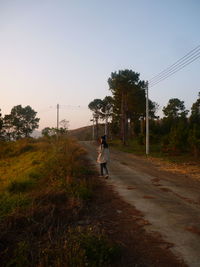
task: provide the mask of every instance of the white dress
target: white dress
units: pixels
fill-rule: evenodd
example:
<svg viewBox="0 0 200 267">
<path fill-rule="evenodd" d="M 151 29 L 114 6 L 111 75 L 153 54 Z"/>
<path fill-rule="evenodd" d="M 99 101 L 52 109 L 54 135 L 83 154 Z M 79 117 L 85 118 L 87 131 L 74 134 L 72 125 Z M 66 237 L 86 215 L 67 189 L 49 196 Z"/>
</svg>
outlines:
<svg viewBox="0 0 200 267">
<path fill-rule="evenodd" d="M 98 153 L 99 153 L 98 155 L 97 162 L 101 164 L 101 163 L 105 163 L 109 161 L 109 149 L 107 148 L 105 148 L 101 145 L 98 149 Z"/>
</svg>

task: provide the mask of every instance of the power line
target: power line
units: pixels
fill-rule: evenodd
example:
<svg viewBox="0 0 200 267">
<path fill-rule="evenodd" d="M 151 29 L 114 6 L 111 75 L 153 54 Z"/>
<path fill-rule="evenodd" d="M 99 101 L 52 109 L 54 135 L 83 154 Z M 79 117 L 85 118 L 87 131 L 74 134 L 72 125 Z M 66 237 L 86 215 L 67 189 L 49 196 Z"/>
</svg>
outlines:
<svg viewBox="0 0 200 267">
<path fill-rule="evenodd" d="M 182 69 L 196 60 L 200 57 L 200 44 L 199 46 L 192 50 L 183 57 L 167 68 L 149 80 L 150 82 L 149 87 L 152 87 L 164 80 L 171 76 Z"/>
<path fill-rule="evenodd" d="M 184 56 L 178 60 L 173 64 L 168 67 L 159 73 L 149 80 L 149 82 L 153 82 L 153 81 L 161 76 L 167 74 L 165 73 L 171 71 L 171 69 L 172 69 L 183 63 L 184 63 L 185 59 L 186 60 L 190 57 L 194 55 L 200 51 L 200 45 L 197 46 L 197 47 L 192 50 Z"/>
<path fill-rule="evenodd" d="M 196 54 L 196 57 L 193 57 L 189 60 L 185 62 L 184 63 L 184 64 L 180 66 L 176 69 L 172 70 L 172 71 L 156 81 L 152 83 L 151 82 L 149 87 L 152 87 L 166 79 L 182 69 L 196 60 L 200 57 L 200 52 L 197 56 Z"/>
<path fill-rule="evenodd" d="M 200 53 L 200 50 L 199 52 L 186 60 L 180 64 L 176 66 L 169 71 L 165 73 L 159 77 L 155 80 L 149 83 L 151 84 L 151 85 L 158 82 L 160 80 L 164 78 L 173 72 L 182 68 L 183 64 L 184 66 L 188 64 L 187 63 L 191 61 L 192 63 L 193 59 L 194 59 L 194 60 L 199 57 Z"/>
<path fill-rule="evenodd" d="M 60 105 L 61 108 L 65 108 L 78 109 L 86 109 L 87 108 L 88 110 L 88 107 L 84 106 L 76 105 L 78 106 L 68 105 Z"/>
</svg>

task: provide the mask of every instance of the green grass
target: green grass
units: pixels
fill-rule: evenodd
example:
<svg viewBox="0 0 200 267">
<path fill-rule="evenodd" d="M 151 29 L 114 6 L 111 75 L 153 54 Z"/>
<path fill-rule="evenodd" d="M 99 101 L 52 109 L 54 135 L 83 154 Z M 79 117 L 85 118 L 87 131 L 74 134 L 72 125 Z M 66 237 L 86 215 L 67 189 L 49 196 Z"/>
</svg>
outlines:
<svg viewBox="0 0 200 267">
<path fill-rule="evenodd" d="M 13 212 L 18 208 L 28 206 L 31 202 L 30 198 L 28 197 L 27 193 L 34 190 L 38 182 L 43 176 L 43 162 L 46 157 L 47 159 L 46 153 L 43 149 L 39 149 L 38 143 L 33 143 L 36 141 L 26 140 L 20 140 L 16 142 L 5 142 L 0 144 L 1 148 L 0 167 L 0 217 L 1 219 Z M 7 153 L 9 148 L 10 153 Z"/>
</svg>

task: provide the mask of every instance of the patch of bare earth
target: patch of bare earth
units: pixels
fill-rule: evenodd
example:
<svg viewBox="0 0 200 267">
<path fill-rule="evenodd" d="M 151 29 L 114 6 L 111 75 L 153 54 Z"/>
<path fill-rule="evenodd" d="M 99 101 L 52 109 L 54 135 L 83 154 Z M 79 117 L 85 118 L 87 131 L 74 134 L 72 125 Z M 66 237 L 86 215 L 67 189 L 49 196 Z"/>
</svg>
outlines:
<svg viewBox="0 0 200 267">
<path fill-rule="evenodd" d="M 175 173 L 183 174 L 183 175 L 192 177 L 194 179 L 200 180 L 200 162 L 195 161 L 193 162 L 178 163 L 168 162 L 165 160 L 152 157 L 149 157 L 148 160 L 156 165 L 157 168 L 161 170 L 174 172 Z"/>
</svg>

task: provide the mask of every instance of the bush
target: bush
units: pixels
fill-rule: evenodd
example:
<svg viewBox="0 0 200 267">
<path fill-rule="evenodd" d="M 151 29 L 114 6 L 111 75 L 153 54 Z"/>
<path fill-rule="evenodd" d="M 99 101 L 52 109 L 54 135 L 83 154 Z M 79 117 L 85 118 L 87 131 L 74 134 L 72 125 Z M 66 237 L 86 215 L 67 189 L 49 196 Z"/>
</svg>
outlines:
<svg viewBox="0 0 200 267">
<path fill-rule="evenodd" d="M 30 179 L 37 180 L 40 178 L 41 178 L 42 174 L 41 171 L 37 170 L 32 170 L 34 171 L 29 172 L 28 176 Z"/>
<path fill-rule="evenodd" d="M 8 185 L 7 190 L 11 193 L 22 193 L 26 192 L 30 190 L 35 186 L 35 182 L 33 180 L 27 179 L 26 180 L 16 181 L 18 180 L 10 181 L 12 182 Z"/>
<path fill-rule="evenodd" d="M 20 243 L 19 241 L 16 248 L 15 248 L 13 257 L 6 265 L 6 267 L 10 267 L 17 266 L 15 267 L 30 266 L 28 256 L 30 249 L 29 245 L 24 241 L 20 241 Z"/>
<path fill-rule="evenodd" d="M 30 201 L 27 197 L 22 195 L 23 194 L 11 195 L 7 193 L 3 193 L 5 194 L 0 195 L 0 219 L 1 219 L 13 211 L 17 208 L 27 206 L 30 202 Z"/>
<path fill-rule="evenodd" d="M 200 126 L 195 124 L 194 124 L 192 129 L 190 130 L 188 140 L 190 147 L 190 152 L 196 157 L 198 157 L 200 153 Z"/>
<path fill-rule="evenodd" d="M 104 267 L 108 266 L 119 258 L 120 252 L 120 248 L 118 245 L 114 244 L 107 239 L 104 235 L 91 228 L 87 229 L 82 228 L 78 227 L 69 228 L 65 234 L 61 243 L 56 245 L 56 247 L 52 245 L 46 249 L 43 253 L 43 258 L 39 264 L 39 266 L 62 266 L 64 265 L 56 265 L 57 262 L 61 263 L 65 262 L 65 266 L 72 267 Z"/>
<path fill-rule="evenodd" d="M 106 266 L 107 265 L 116 259 L 119 255 L 120 250 L 118 246 L 111 244 L 105 236 L 101 235 L 95 235 L 91 233 L 85 233 L 87 234 L 82 234 L 80 244 L 81 242 L 81 248 L 82 246 L 85 251 L 85 255 L 88 262 L 87 266 L 96 267 Z"/>
</svg>

